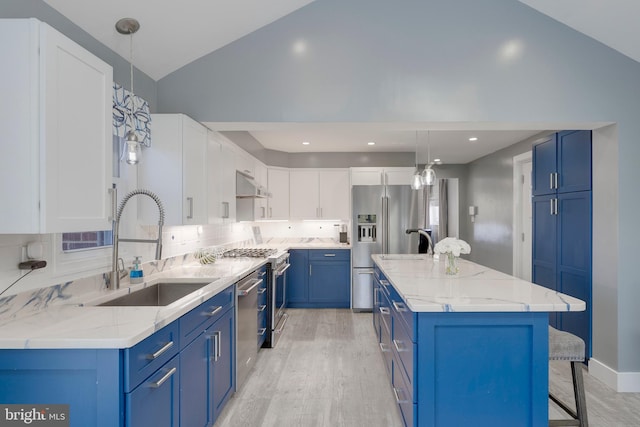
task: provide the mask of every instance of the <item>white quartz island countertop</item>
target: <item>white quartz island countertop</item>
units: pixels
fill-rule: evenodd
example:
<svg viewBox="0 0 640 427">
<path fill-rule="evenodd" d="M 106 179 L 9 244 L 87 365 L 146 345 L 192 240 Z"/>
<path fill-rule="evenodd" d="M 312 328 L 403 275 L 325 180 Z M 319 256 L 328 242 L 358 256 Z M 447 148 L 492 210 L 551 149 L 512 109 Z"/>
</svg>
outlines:
<svg viewBox="0 0 640 427">
<path fill-rule="evenodd" d="M 562 294 L 532 283 L 462 259 L 458 259 L 459 271 L 456 275 L 445 275 L 445 256 L 435 260 L 431 255 L 390 255 L 371 255 L 374 261 L 401 296 L 409 308 L 414 312 L 549 312 L 583 311 L 587 308 L 585 302 L 576 298 Z"/>
</svg>

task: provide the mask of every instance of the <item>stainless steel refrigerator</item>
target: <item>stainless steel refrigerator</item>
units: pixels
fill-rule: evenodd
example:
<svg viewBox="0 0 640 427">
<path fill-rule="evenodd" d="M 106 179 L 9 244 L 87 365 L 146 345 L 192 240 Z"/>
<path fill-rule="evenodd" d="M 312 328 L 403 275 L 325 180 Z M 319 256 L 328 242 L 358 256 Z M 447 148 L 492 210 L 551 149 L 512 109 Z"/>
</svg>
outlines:
<svg viewBox="0 0 640 427">
<path fill-rule="evenodd" d="M 407 234 L 406 229 L 415 229 L 419 227 L 420 221 L 424 221 L 424 215 L 420 213 L 420 208 L 423 204 L 423 192 L 419 190 L 412 190 L 409 185 L 367 186 L 357 185 L 352 187 L 352 300 L 352 307 L 354 311 L 371 311 L 373 306 L 373 262 L 371 258 L 371 254 L 403 254 L 418 253 L 419 240 L 416 233 Z"/>
</svg>

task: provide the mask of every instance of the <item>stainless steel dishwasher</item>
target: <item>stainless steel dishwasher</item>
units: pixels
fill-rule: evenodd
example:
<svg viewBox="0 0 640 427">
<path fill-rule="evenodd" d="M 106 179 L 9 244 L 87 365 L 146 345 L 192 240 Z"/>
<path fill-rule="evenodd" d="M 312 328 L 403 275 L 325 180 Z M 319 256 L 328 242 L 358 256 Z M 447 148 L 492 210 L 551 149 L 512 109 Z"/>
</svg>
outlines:
<svg viewBox="0 0 640 427">
<path fill-rule="evenodd" d="M 258 332 L 258 306 L 257 289 L 264 279 L 259 278 L 258 270 L 238 281 L 237 292 L 237 365 L 236 389 L 239 389 L 246 379 L 257 358 L 257 350 L 256 339 Z"/>
</svg>

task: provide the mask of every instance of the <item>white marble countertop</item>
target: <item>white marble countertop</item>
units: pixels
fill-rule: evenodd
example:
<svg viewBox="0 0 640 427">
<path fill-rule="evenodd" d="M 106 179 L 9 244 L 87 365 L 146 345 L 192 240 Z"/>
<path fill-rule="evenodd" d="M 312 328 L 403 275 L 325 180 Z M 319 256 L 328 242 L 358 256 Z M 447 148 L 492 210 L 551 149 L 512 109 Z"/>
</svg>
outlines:
<svg viewBox="0 0 640 427">
<path fill-rule="evenodd" d="M 107 290 L 88 292 L 66 300 L 64 304 L 55 305 L 28 316 L 22 316 L 0 324 L 0 349 L 47 348 L 129 348 L 217 294 L 246 275 L 267 262 L 265 258 L 221 258 L 212 264 L 204 265 L 193 263 L 175 267 L 169 270 L 146 276 L 143 284 L 127 286 L 115 291 Z M 169 305 L 160 307 L 113 307 L 96 305 L 167 279 L 172 281 L 189 283 L 206 281 L 211 283 Z M 299 249 L 350 249 L 350 245 L 337 242 L 333 239 L 315 238 L 298 239 L 269 239 L 256 247 L 274 247 L 280 250 Z"/>
<path fill-rule="evenodd" d="M 391 255 L 371 255 L 374 261 L 393 285 L 409 308 L 415 312 L 521 312 L 525 311 L 538 312 L 583 311 L 587 308 L 585 302 L 575 298 L 462 259 L 458 260 L 460 272 L 454 276 L 445 274 L 445 258 L 435 259 L 429 255 Z"/>
<path fill-rule="evenodd" d="M 0 349 L 91 348 L 129 348 L 175 320 L 223 290 L 257 268 L 266 263 L 265 258 L 244 258 L 240 259 L 225 259 L 209 265 L 189 264 L 147 277 L 144 283 L 112 291 L 106 290 L 85 294 L 77 298 L 69 300 L 67 304 L 53 306 L 27 317 L 22 317 L 0 326 Z M 167 306 L 157 307 L 113 307 L 96 305 L 153 284 L 169 279 L 173 282 L 212 282 Z"/>
</svg>

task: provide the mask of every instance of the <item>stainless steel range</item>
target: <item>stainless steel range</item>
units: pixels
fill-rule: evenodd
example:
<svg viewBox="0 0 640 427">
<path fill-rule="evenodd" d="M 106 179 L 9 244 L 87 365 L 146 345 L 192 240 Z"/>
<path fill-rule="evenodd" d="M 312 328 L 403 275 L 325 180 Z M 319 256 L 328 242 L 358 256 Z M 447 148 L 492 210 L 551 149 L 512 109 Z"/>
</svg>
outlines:
<svg viewBox="0 0 640 427">
<path fill-rule="evenodd" d="M 272 248 L 236 248 L 224 252 L 222 257 L 233 258 L 251 257 L 264 258 L 268 258 L 266 279 L 267 283 L 267 335 L 262 347 L 267 348 L 273 348 L 276 344 L 283 332 L 288 316 L 286 312 L 287 300 L 287 271 L 290 266 L 289 261 L 289 253 Z"/>
<path fill-rule="evenodd" d="M 287 300 L 287 271 L 290 266 L 288 252 L 274 252 L 269 258 L 269 262 L 267 265 L 267 276 L 268 280 L 267 291 L 267 304 L 269 311 L 267 315 L 268 320 L 267 329 L 269 333 L 262 347 L 274 348 L 283 332 L 288 316 L 286 312 Z"/>
</svg>

